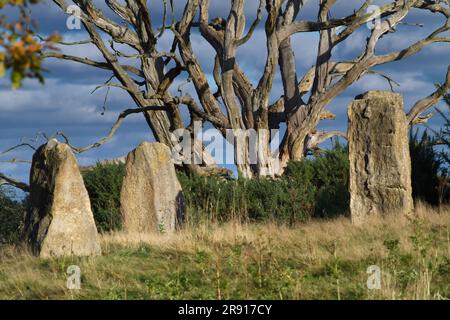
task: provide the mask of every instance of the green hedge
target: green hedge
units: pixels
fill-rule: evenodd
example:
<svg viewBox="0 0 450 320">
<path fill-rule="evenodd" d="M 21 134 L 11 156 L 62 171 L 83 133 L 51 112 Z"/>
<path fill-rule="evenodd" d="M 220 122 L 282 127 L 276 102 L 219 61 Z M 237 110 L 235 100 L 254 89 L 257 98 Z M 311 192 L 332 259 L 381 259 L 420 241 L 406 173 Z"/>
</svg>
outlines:
<svg viewBox="0 0 450 320">
<path fill-rule="evenodd" d="M 118 230 L 121 228 L 122 224 L 120 212 L 120 194 L 124 172 L 124 164 L 98 164 L 90 170 L 83 173 L 85 185 L 90 197 L 91 205 L 98 230 L 102 232 L 109 231 Z"/>
<path fill-rule="evenodd" d="M 438 189 L 440 172 L 443 167 L 443 162 L 433 144 L 433 140 L 434 138 L 428 135 L 427 131 L 424 131 L 421 137 L 418 137 L 419 132 L 417 129 L 413 134 L 413 130 L 410 130 L 410 143 L 409 147 L 411 156 L 412 174 L 412 184 L 413 196 L 415 199 L 419 199 L 433 205 L 438 205 L 439 201 L 439 196 Z M 447 195 L 443 195 L 444 199 L 448 199 L 449 195 L 447 191 Z"/>
<path fill-rule="evenodd" d="M 14 198 L 12 192 L 8 189 L 0 186 L 0 244 L 7 243 L 16 243 L 19 239 L 20 232 L 22 228 L 25 209 L 25 201 L 21 201 L 13 200 Z"/>
<path fill-rule="evenodd" d="M 347 149 L 337 143 L 334 148 L 305 161 L 289 163 L 284 178 L 296 182 L 296 189 L 301 191 L 308 192 L 306 188 L 314 195 L 313 200 L 313 217 L 331 218 L 338 215 L 347 214 L 349 209 L 349 162 Z"/>
<path fill-rule="evenodd" d="M 334 149 L 300 162 L 291 162 L 282 178 L 276 180 L 265 178 L 250 180 L 243 179 L 237 180 L 226 180 L 210 177 L 193 177 L 180 173 L 179 178 L 182 185 L 188 208 L 187 221 L 193 225 L 205 220 L 222 222 L 237 218 L 244 221 L 254 221 L 269 220 L 290 224 L 305 221 L 313 217 L 319 217 L 328 218 L 347 213 L 349 206 L 348 180 L 349 168 L 347 152 L 342 146 L 336 145 Z"/>
<path fill-rule="evenodd" d="M 328 218 L 347 213 L 349 204 L 348 183 L 348 160 L 346 149 L 337 144 L 334 149 L 301 162 L 290 162 L 284 177 L 276 180 L 265 178 L 253 180 L 240 179 L 236 180 L 226 180 L 221 178 L 190 176 L 184 173 L 178 173 L 179 180 L 182 185 L 187 206 L 187 222 L 192 225 L 207 221 L 222 222 L 237 219 L 244 221 L 258 221 L 269 220 L 290 224 L 307 220 L 313 217 L 321 217 Z M 90 196 L 93 212 L 99 231 L 107 231 L 120 229 L 121 225 L 120 208 L 120 192 L 124 171 L 124 165 L 107 164 L 109 165 L 98 165 L 91 170 L 83 174 L 87 190 Z"/>
</svg>

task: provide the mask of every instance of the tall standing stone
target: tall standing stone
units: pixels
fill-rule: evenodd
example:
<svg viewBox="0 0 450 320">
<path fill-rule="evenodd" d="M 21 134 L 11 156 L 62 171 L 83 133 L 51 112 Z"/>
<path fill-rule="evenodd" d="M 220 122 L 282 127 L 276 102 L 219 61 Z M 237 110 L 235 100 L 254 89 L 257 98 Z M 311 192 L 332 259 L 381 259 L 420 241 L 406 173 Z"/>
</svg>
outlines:
<svg viewBox="0 0 450 320">
<path fill-rule="evenodd" d="M 125 167 L 125 174 L 122 187 L 121 196 L 121 211 L 124 231 L 129 232 L 144 233 L 173 232 L 182 221 L 184 217 L 185 209 L 181 186 L 177 178 L 173 161 L 172 161 L 170 149 L 165 145 L 161 143 L 152 143 L 144 142 L 131 152 L 127 156 Z"/>
<path fill-rule="evenodd" d="M 30 178 L 30 193 L 31 209 L 27 214 L 25 221 L 25 236 L 34 253 L 42 257 L 69 256 L 67 255 L 83 256 L 100 255 L 101 251 L 99 239 L 87 191 L 80 173 L 76 159 L 68 145 L 60 143 L 55 140 L 51 140 L 46 144 L 40 147 L 33 156 Z"/>
<path fill-rule="evenodd" d="M 396 214 L 410 214 L 413 210 L 411 179 L 411 163 L 407 133 L 408 127 L 406 116 L 403 109 L 403 100 L 401 95 L 389 92 L 375 91 L 370 91 L 354 99 L 348 110 L 348 136 L 350 167 L 350 205 L 352 222 L 356 224 L 362 224 L 367 216 L 373 215 Z"/>
</svg>

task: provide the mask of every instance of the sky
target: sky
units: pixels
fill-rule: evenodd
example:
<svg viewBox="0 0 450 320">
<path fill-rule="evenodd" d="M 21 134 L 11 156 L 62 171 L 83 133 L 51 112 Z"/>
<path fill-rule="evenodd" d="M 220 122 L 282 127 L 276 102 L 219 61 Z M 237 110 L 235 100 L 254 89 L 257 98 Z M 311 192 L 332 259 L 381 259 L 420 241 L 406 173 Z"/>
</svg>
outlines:
<svg viewBox="0 0 450 320">
<path fill-rule="evenodd" d="M 105 103 L 106 89 L 93 90 L 110 78 L 111 73 L 73 62 L 49 59 L 44 62 L 46 80 L 44 86 L 34 80 L 26 80 L 23 88 L 12 92 L 8 79 L 0 78 L 0 152 L 22 142 L 32 142 L 35 146 L 45 143 L 42 133 L 50 136 L 62 130 L 74 146 L 86 146 L 106 136 L 121 110 L 136 107 L 124 90 L 116 88 L 110 89 Z M 434 91 L 434 84 L 443 82 L 447 68 L 450 64 L 450 44 L 432 44 L 415 56 L 382 66 L 375 69 L 388 75 L 401 85 L 394 90 L 404 96 L 406 112 L 418 100 Z M 142 115 L 128 116 L 112 140 L 101 147 L 77 156 L 80 165 L 89 165 L 101 160 L 124 156 L 143 141 L 155 141 Z M 396 31 L 386 36 L 379 43 L 376 53 L 381 54 L 401 49 L 428 35 L 444 22 L 441 17 L 413 9 Z M 331 103 L 327 108 L 338 116 L 335 120 L 322 121 L 319 128 L 325 130 L 346 130 L 347 118 L 347 107 L 354 97 L 369 90 L 390 90 L 388 83 L 377 75 L 366 75 Z M 67 16 L 50 0 L 32 7 L 32 14 L 41 35 L 45 36 L 57 31 L 67 41 L 85 40 L 89 38 L 83 30 L 68 30 L 66 23 Z M 259 81 L 266 58 L 264 30 L 258 27 L 251 41 L 238 49 L 237 60 L 254 85 Z M 305 33 L 292 38 L 299 78 L 314 64 L 317 50 L 318 33 Z M 19 163 L 14 164 L 1 162 L 8 159 L 31 160 L 32 149 L 22 148 L 0 157 L 0 171 L 27 183 L 30 165 Z M 333 59 L 339 61 L 352 60 L 363 50 L 369 30 L 364 26 L 333 51 Z M 197 33 L 193 32 L 193 48 L 214 88 L 211 74 L 214 57 L 214 51 Z M 90 45 L 61 47 L 62 52 L 101 61 L 103 60 L 96 48 Z M 352 13 L 363 2 L 355 0 L 339 0 L 331 11 L 332 18 L 339 18 Z M 229 1 L 211 0 L 210 17 L 228 16 Z M 298 19 L 316 20 L 318 0 L 309 0 Z M 155 26 L 160 24 L 162 15 L 162 1 L 150 0 L 149 6 Z M 255 18 L 258 1 L 248 0 L 246 7 L 247 25 Z M 283 93 L 279 72 L 277 73 L 271 98 L 273 102 Z M 168 49 L 173 38 L 167 31 L 157 44 L 160 49 Z M 114 17 L 102 0 L 93 2 L 109 16 Z M 178 17 L 182 12 L 184 0 L 175 0 L 175 13 Z M 442 122 L 435 116 L 428 124 L 437 129 Z M 4 13 L 11 18 L 14 13 L 7 9 Z M 192 87 L 183 88 L 194 95 Z M 374 1 L 375 5 L 390 1 Z M 177 86 L 182 80 L 175 84 L 174 94 Z M 441 102 L 438 107 L 445 108 Z"/>
</svg>

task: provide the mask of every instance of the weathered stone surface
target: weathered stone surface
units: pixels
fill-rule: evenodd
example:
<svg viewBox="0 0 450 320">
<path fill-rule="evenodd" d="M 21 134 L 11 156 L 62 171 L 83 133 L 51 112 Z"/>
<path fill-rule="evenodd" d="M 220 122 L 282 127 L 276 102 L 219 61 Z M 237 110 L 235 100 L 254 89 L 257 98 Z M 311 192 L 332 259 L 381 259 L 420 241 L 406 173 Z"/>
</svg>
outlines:
<svg viewBox="0 0 450 320">
<path fill-rule="evenodd" d="M 172 232 L 182 223 L 184 217 L 185 209 L 181 186 L 177 178 L 170 150 L 167 146 L 161 143 L 151 143 L 145 142 L 140 145 L 127 156 L 125 168 L 125 174 L 121 194 L 121 210 L 124 231 L 141 233 Z"/>
<path fill-rule="evenodd" d="M 99 239 L 91 208 L 89 197 L 87 192 L 75 158 L 69 146 L 55 140 L 51 140 L 46 144 L 40 147 L 33 156 L 30 180 L 30 199 L 32 208 L 26 217 L 25 226 L 25 236 L 35 254 L 41 257 L 64 256 L 72 255 L 83 256 L 100 255 L 101 251 Z"/>
<path fill-rule="evenodd" d="M 401 95 L 388 92 L 376 91 L 371 91 L 357 97 L 348 108 L 348 135 L 350 166 L 350 191 L 351 195 L 350 204 L 352 221 L 356 224 L 362 224 L 368 215 L 400 214 L 408 214 L 412 212 L 413 206 L 411 180 L 411 163 L 408 143 L 407 130 L 408 126 L 403 107 L 403 100 Z"/>
</svg>

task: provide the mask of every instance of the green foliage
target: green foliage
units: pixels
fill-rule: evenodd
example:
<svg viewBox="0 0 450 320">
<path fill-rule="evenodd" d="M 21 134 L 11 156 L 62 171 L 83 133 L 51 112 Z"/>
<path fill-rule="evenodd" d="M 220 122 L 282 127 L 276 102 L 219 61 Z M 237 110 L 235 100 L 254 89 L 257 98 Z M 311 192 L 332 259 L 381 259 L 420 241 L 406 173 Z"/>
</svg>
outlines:
<svg viewBox="0 0 450 320">
<path fill-rule="evenodd" d="M 438 194 L 437 189 L 439 182 L 438 178 L 440 169 L 442 164 L 439 155 L 435 150 L 433 146 L 433 138 L 429 136 L 427 132 L 425 131 L 420 139 L 418 137 L 418 130 L 414 134 L 411 129 L 410 138 L 410 150 L 412 166 L 412 179 L 413 197 L 416 199 L 420 199 L 434 205 L 438 204 Z"/>
<path fill-rule="evenodd" d="M 437 113 L 443 121 L 443 125 L 439 131 L 429 128 L 433 135 L 429 135 L 426 130 L 420 139 L 418 139 L 418 130 L 414 134 L 411 129 L 410 147 L 412 162 L 412 175 L 413 195 L 434 205 L 440 205 L 450 199 L 450 155 L 449 151 L 450 143 L 450 119 L 448 111 L 450 111 L 450 92 L 443 92 L 443 99 L 447 107 L 446 110 L 436 109 Z M 442 85 L 436 84 L 437 89 Z"/>
<path fill-rule="evenodd" d="M 18 201 L 13 200 L 10 192 L 5 188 L 0 187 L 0 244 L 9 243 L 14 243 L 19 239 L 20 232 L 22 225 L 23 216 L 25 209 L 24 204 Z"/>
<path fill-rule="evenodd" d="M 348 182 L 348 159 L 346 150 L 341 146 L 337 144 L 333 150 L 327 151 L 311 159 L 296 163 L 289 164 L 285 177 L 276 180 L 265 178 L 250 180 L 245 179 L 233 180 L 227 180 L 215 177 L 208 177 L 190 176 L 183 173 L 178 174 L 180 181 L 182 185 L 187 206 L 187 220 L 190 225 L 197 225 L 203 222 L 224 222 L 236 219 L 243 221 L 275 221 L 279 223 L 291 224 L 306 221 L 312 217 L 320 217 L 327 218 L 346 213 L 349 205 Z M 124 165 L 107 164 L 97 166 L 83 174 L 86 187 L 90 196 L 94 217 L 99 231 L 107 231 L 120 229 L 121 225 L 120 206 L 120 193 L 124 170 Z"/>
<path fill-rule="evenodd" d="M 105 165 L 99 164 L 83 174 L 85 185 L 88 191 L 94 216 L 98 230 L 103 232 L 108 231 L 117 230 L 121 228 L 120 201 L 120 194 L 124 172 L 124 164 L 107 164 Z"/>
<path fill-rule="evenodd" d="M 312 192 L 315 194 L 314 199 L 314 216 L 318 217 L 327 218 L 333 217 L 347 212 L 349 207 L 349 163 L 347 150 L 337 142 L 333 149 L 325 152 L 310 159 L 300 162 L 292 162 L 288 165 L 285 176 L 289 180 L 296 184 L 298 188 L 303 188 L 304 192 Z"/>
<path fill-rule="evenodd" d="M 450 161 L 450 155 L 449 151 L 450 147 L 450 94 L 444 95 L 444 100 L 447 106 L 447 112 L 437 109 L 436 110 L 444 122 L 444 124 L 437 136 L 444 148 L 441 153 L 442 160 L 446 163 L 445 173 L 447 174 L 449 173 Z"/>
<path fill-rule="evenodd" d="M 309 218 L 310 212 L 309 208 L 305 208 L 302 203 L 308 196 L 289 186 L 286 180 L 275 181 L 270 179 L 262 178 L 258 180 L 248 180 L 244 179 L 227 181 L 212 177 L 206 177 L 190 176 L 180 173 L 179 178 L 183 188 L 188 209 L 187 218 L 189 224 L 194 225 L 205 221 L 210 222 L 223 222 L 235 219 L 247 221 L 275 220 L 280 222 L 291 223 Z"/>
<path fill-rule="evenodd" d="M 347 151 L 338 144 L 333 149 L 317 155 L 313 159 L 309 159 L 299 162 L 291 162 L 282 178 L 274 180 L 266 178 L 251 180 L 244 179 L 227 181 L 213 177 L 192 177 L 180 172 L 179 176 L 188 207 L 188 223 L 197 224 L 203 220 L 223 222 L 236 218 L 245 221 L 251 221 L 272 220 L 277 222 L 291 224 L 308 220 L 312 217 L 329 218 L 347 212 L 349 204 L 348 181 L 348 175 L 349 169 Z"/>
</svg>

